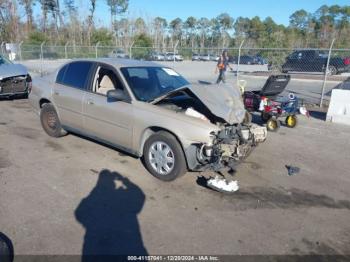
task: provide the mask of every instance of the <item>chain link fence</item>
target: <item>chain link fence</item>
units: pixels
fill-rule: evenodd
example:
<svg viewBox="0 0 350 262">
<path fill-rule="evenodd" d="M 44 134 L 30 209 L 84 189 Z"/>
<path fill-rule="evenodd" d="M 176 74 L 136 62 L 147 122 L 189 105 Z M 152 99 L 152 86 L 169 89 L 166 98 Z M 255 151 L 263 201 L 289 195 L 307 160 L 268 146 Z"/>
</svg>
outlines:
<svg viewBox="0 0 350 262">
<path fill-rule="evenodd" d="M 336 87 L 341 87 L 342 83 L 350 80 L 350 49 L 333 49 L 331 44 L 329 49 L 305 48 L 249 48 L 242 43 L 240 47 L 226 49 L 229 55 L 229 61 L 233 71 L 227 73 L 233 84 L 238 85 L 240 80 L 246 80 L 248 89 L 255 90 L 261 89 L 268 77 L 275 74 L 292 74 L 291 82 L 287 88 L 286 92 L 294 92 L 310 103 L 321 105 L 328 105 L 330 90 Z M 98 43 L 94 46 L 80 46 L 69 43 L 62 46 L 54 46 L 48 45 L 44 42 L 39 45 L 30 45 L 21 43 L 8 46 L 4 43 L 1 44 L 1 53 L 14 61 L 30 63 L 35 59 L 36 69 L 42 73 L 49 63 L 66 59 L 87 58 L 102 58 L 106 57 L 127 58 L 165 62 L 175 62 L 172 66 L 176 67 L 177 62 L 192 63 L 188 68 L 211 72 L 224 49 L 215 47 L 189 48 L 179 47 L 177 42 L 173 47 L 166 48 L 160 47 L 149 48 L 145 47 L 137 47 L 133 45 L 120 47 L 112 46 L 103 46 Z M 207 66 L 198 66 L 205 61 Z"/>
</svg>

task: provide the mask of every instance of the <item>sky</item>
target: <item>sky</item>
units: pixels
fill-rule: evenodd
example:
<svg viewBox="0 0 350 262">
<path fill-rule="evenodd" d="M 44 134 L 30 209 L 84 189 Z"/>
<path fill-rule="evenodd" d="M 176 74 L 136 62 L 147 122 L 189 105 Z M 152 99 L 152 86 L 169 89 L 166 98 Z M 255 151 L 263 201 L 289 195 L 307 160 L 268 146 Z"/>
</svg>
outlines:
<svg viewBox="0 0 350 262">
<path fill-rule="evenodd" d="M 263 19 L 269 16 L 273 18 L 276 23 L 287 25 L 289 24 L 289 17 L 295 10 L 304 9 L 309 12 L 314 13 L 321 5 L 350 5 L 350 0 L 285 0 L 244 0 L 129 0 L 129 7 L 127 17 L 141 17 L 150 19 L 159 16 L 163 17 L 170 21 L 178 17 L 184 20 L 191 16 L 198 18 L 202 17 L 213 18 L 222 13 L 226 12 L 234 18 L 241 16 L 250 18 L 255 16 L 259 16 Z M 108 25 L 109 21 L 108 7 L 104 4 L 105 0 L 100 0 L 100 4 L 96 13 L 96 18 L 98 23 Z"/>
<path fill-rule="evenodd" d="M 148 21 L 158 16 L 163 17 L 170 21 L 178 17 L 185 21 L 190 15 L 198 18 L 205 17 L 210 19 L 215 17 L 222 13 L 226 12 L 235 19 L 240 16 L 250 18 L 257 16 L 264 19 L 270 15 L 277 24 L 289 25 L 289 16 L 297 10 L 304 9 L 310 13 L 314 12 L 323 5 L 350 5 L 350 0 L 258 0 L 129 0 L 129 7 L 127 13 L 123 16 L 134 18 L 141 17 Z M 97 6 L 95 18 L 95 22 L 97 26 L 110 26 L 110 13 L 106 4 L 107 0 L 97 0 Z M 82 19 L 88 16 L 90 0 L 75 0 L 79 8 L 79 15 Z M 40 15 L 40 8 L 38 4 L 33 10 L 36 16 Z"/>
</svg>

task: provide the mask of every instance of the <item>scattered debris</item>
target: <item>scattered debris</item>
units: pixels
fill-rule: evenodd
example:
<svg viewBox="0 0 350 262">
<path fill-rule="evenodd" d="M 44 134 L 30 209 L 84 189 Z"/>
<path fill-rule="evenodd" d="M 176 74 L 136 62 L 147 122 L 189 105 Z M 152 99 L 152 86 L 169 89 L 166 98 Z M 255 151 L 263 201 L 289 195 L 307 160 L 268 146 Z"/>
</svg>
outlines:
<svg viewBox="0 0 350 262">
<path fill-rule="evenodd" d="M 286 167 L 288 171 L 288 175 L 291 176 L 292 176 L 300 172 L 300 168 L 298 167 L 297 167 L 286 165 Z"/>
<path fill-rule="evenodd" d="M 212 178 L 207 181 L 207 186 L 214 190 L 224 193 L 233 193 L 237 191 L 238 191 L 239 187 L 238 185 L 238 181 L 233 181 L 229 182 L 224 178 L 222 178 L 218 176 L 214 177 L 216 178 Z"/>
<path fill-rule="evenodd" d="M 303 106 L 299 108 L 300 115 L 301 114 L 305 116 L 310 117 L 310 114 L 308 110 Z"/>
<path fill-rule="evenodd" d="M 185 113 L 186 115 L 197 118 L 201 119 L 205 121 L 209 121 L 205 116 L 192 108 L 188 108 Z"/>
<path fill-rule="evenodd" d="M 91 172 L 95 174 L 96 174 L 100 173 L 98 171 L 94 169 L 90 169 Z"/>
</svg>

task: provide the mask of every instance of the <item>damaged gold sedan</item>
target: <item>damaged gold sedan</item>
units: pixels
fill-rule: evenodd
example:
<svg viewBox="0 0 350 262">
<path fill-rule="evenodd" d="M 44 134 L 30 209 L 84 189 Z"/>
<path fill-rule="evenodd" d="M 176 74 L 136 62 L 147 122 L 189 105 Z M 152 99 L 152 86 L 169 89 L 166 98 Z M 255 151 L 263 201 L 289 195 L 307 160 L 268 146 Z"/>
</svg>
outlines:
<svg viewBox="0 0 350 262">
<path fill-rule="evenodd" d="M 99 59 L 97 60 L 78 60 L 67 63 L 54 74 L 35 82 L 29 98 L 32 105 L 40 115 L 42 125 L 47 134 L 54 137 L 60 137 L 68 132 L 77 133 L 128 152 L 142 158 L 146 167 L 151 174 L 164 181 L 171 181 L 185 174 L 187 170 L 202 171 L 207 169 L 218 171 L 228 166 L 232 168 L 249 154 L 256 145 L 266 139 L 266 128 L 251 124 L 244 124 L 245 110 L 241 100 L 239 90 L 223 85 L 193 85 L 172 69 L 155 63 L 120 59 Z"/>
</svg>

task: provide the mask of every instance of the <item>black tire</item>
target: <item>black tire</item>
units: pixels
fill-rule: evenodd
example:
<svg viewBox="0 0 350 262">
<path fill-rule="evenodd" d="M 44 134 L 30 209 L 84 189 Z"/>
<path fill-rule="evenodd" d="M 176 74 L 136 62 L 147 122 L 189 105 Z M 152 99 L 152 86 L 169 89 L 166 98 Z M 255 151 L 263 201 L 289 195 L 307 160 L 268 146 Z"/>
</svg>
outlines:
<svg viewBox="0 0 350 262">
<path fill-rule="evenodd" d="M 58 138 L 63 136 L 67 134 L 67 133 L 62 127 L 56 111 L 53 105 L 49 103 L 43 105 L 41 110 L 40 113 L 40 118 L 42 126 L 45 131 L 49 136 Z"/>
<path fill-rule="evenodd" d="M 297 116 L 295 115 L 290 115 L 286 117 L 285 123 L 287 127 L 291 128 L 295 128 L 297 126 L 298 122 Z"/>
<path fill-rule="evenodd" d="M 329 65 L 328 70 L 329 75 L 336 75 L 338 72 L 337 68 L 334 66 L 330 66 Z"/>
<path fill-rule="evenodd" d="M 167 182 L 172 181 L 185 174 L 187 170 L 186 160 L 181 146 L 174 136 L 165 131 L 161 131 L 152 135 L 145 143 L 143 153 L 143 157 L 144 163 L 148 171 L 155 177 L 163 181 Z M 174 159 L 174 163 L 171 167 L 170 172 L 166 174 L 159 173 L 165 170 L 163 167 L 160 167 L 159 172 L 155 168 L 160 166 L 156 163 L 151 164 L 152 160 L 151 161 L 152 153 L 152 149 L 157 142 L 169 147 L 172 150 L 166 155 Z"/>
<path fill-rule="evenodd" d="M 261 115 L 261 119 L 265 124 L 271 117 L 271 115 L 265 112 L 262 112 Z"/>
<path fill-rule="evenodd" d="M 20 97 L 23 99 L 28 99 L 29 95 L 28 91 L 27 93 L 24 94 Z"/>
<path fill-rule="evenodd" d="M 272 132 L 276 132 L 280 127 L 280 121 L 277 119 L 273 117 L 269 119 L 266 124 L 267 130 Z"/>
</svg>

